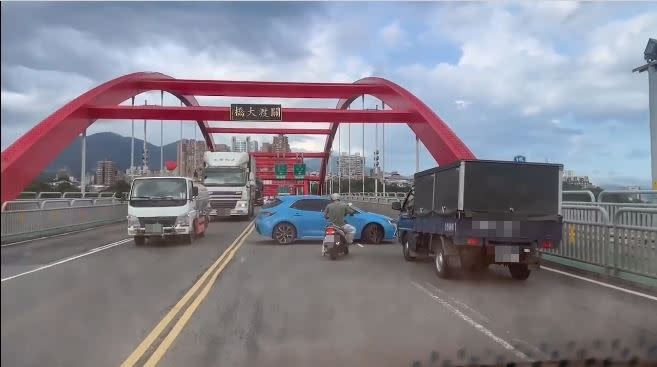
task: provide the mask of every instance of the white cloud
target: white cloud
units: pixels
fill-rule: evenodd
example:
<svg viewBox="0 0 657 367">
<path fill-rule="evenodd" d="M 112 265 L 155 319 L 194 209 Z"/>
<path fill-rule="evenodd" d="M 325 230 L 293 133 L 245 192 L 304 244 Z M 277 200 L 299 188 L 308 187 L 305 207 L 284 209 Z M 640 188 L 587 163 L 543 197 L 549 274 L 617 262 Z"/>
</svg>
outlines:
<svg viewBox="0 0 657 367">
<path fill-rule="evenodd" d="M 406 36 L 405 32 L 402 28 L 399 21 L 395 20 L 384 27 L 380 32 L 380 36 L 383 42 L 386 47 L 393 48 L 398 46 L 403 43 Z"/>
<path fill-rule="evenodd" d="M 454 103 L 455 104 L 457 109 L 462 110 L 466 109 L 467 108 L 472 104 L 472 102 L 463 100 L 455 100 Z"/>
</svg>

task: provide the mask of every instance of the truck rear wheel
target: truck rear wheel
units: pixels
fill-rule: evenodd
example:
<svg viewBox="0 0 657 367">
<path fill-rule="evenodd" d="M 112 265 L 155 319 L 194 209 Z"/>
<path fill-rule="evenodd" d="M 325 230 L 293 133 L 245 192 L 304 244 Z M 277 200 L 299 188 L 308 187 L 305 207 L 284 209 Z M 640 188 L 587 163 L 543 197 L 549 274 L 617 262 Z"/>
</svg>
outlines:
<svg viewBox="0 0 657 367">
<path fill-rule="evenodd" d="M 444 240 L 441 236 L 441 243 L 440 247 L 435 250 L 434 266 L 436 273 L 440 278 L 447 279 L 450 277 L 452 272 L 448 265 L 446 257 L 444 253 L 443 244 Z"/>
<path fill-rule="evenodd" d="M 133 238 L 136 246 L 141 246 L 145 244 L 146 238 L 143 236 L 134 236 Z"/>
<path fill-rule="evenodd" d="M 529 269 L 527 264 L 509 264 L 509 270 L 513 279 L 520 280 L 526 280 L 529 276 L 531 271 Z"/>
</svg>

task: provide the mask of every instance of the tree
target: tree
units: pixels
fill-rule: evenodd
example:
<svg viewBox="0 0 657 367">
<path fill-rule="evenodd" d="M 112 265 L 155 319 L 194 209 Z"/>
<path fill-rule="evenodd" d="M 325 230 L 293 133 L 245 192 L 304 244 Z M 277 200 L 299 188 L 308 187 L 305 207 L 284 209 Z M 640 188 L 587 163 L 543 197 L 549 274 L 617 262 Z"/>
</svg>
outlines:
<svg viewBox="0 0 657 367">
<path fill-rule="evenodd" d="M 131 187 L 130 184 L 123 180 L 118 180 L 115 184 L 104 190 L 102 191 L 107 192 L 114 192 L 114 195 L 118 197 L 124 192 L 129 192 Z"/>
<path fill-rule="evenodd" d="M 63 192 L 76 192 L 80 191 L 79 189 L 68 181 L 61 181 L 55 186 L 54 191 L 65 193 Z"/>
</svg>

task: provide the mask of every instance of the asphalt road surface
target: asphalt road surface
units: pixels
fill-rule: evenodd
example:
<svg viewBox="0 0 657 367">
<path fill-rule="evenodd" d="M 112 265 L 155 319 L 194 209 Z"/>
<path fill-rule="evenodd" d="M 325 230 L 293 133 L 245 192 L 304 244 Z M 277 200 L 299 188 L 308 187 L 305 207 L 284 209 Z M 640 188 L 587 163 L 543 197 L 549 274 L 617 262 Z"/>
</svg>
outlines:
<svg viewBox="0 0 657 367">
<path fill-rule="evenodd" d="M 28 242 L 2 248 L 2 366 L 151 366 L 364 366 L 375 365 L 398 366 L 482 363 L 543 360 L 580 357 L 617 358 L 635 356 L 657 358 L 657 301 L 649 296 L 635 295 L 546 270 L 533 273 L 526 282 L 513 281 L 505 268 L 494 267 L 483 273 L 446 281 L 436 277 L 430 263 L 404 261 L 399 246 L 395 243 L 352 248 L 349 255 L 334 262 L 321 257 L 319 243 L 309 241 L 280 247 L 254 233 L 248 222 L 212 222 L 208 234 L 190 246 L 171 242 L 136 247 L 126 235 L 122 224 L 76 234 Z"/>
</svg>

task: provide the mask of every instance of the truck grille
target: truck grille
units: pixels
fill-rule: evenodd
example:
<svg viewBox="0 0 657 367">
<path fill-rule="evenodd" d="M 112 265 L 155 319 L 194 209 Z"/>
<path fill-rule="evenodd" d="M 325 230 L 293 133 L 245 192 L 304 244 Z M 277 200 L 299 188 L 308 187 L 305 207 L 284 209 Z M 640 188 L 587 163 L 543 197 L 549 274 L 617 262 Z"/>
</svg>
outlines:
<svg viewBox="0 0 657 367">
<path fill-rule="evenodd" d="M 145 224 L 153 224 L 158 223 L 162 225 L 163 226 L 172 226 L 174 225 L 177 218 L 178 217 L 141 217 L 139 218 L 140 226 L 145 226 Z"/>
<path fill-rule="evenodd" d="M 235 208 L 235 207 L 237 200 L 211 200 L 210 202 L 210 206 L 214 209 L 221 208 Z"/>
</svg>

